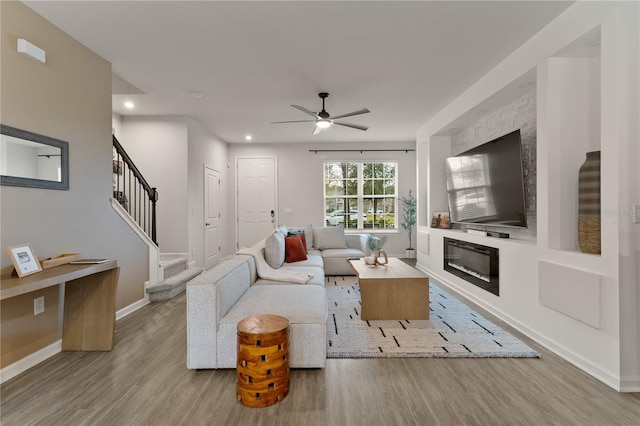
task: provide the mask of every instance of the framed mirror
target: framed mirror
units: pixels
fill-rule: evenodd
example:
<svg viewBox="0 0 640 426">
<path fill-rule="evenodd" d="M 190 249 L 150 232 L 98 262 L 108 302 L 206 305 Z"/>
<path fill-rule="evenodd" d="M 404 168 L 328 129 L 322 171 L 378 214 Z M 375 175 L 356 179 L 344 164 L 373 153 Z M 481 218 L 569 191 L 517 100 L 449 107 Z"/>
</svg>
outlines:
<svg viewBox="0 0 640 426">
<path fill-rule="evenodd" d="M 5 125 L 0 125 L 0 185 L 63 190 L 69 190 L 69 157 L 68 142 L 63 141 Z"/>
</svg>

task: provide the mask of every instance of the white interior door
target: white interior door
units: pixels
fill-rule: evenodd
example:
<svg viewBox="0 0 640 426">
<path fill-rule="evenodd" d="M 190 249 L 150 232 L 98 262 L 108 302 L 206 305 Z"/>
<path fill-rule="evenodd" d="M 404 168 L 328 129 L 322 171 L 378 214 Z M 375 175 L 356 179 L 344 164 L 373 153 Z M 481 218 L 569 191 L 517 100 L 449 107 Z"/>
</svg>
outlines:
<svg viewBox="0 0 640 426">
<path fill-rule="evenodd" d="M 272 157 L 266 158 L 240 158 L 237 161 L 236 175 L 237 191 L 237 249 L 249 247 L 269 235 L 275 227 L 277 222 L 276 177 L 276 158 Z"/>
<path fill-rule="evenodd" d="M 219 225 L 220 219 L 220 179 L 218 171 L 205 166 L 204 171 L 205 213 L 204 211 L 205 227 L 205 269 L 210 268 L 220 262 L 221 254 L 221 245 Z"/>
</svg>

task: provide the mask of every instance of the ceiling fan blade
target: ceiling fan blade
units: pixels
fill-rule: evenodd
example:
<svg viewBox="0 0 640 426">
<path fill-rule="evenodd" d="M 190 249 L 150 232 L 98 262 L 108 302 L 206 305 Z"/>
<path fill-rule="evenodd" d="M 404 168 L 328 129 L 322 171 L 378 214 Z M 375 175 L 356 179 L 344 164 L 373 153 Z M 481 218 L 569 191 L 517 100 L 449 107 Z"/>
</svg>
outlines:
<svg viewBox="0 0 640 426">
<path fill-rule="evenodd" d="M 316 126 L 313 132 L 312 131 L 312 135 L 316 135 L 323 131 L 324 130 L 326 129 Z"/>
<path fill-rule="evenodd" d="M 314 112 L 304 107 L 297 105 L 292 105 L 290 106 L 309 115 L 315 118 L 318 118 L 317 114 Z"/>
<path fill-rule="evenodd" d="M 366 126 L 350 123 L 339 122 L 335 122 L 334 120 L 333 124 L 352 128 L 364 131 L 368 130 L 368 127 Z"/>
<path fill-rule="evenodd" d="M 311 122 L 315 122 L 317 120 L 295 120 L 291 121 L 285 121 L 271 122 L 271 124 L 291 123 Z"/>
<path fill-rule="evenodd" d="M 369 113 L 370 112 L 367 108 L 363 108 L 358 110 L 342 114 L 335 116 L 329 117 L 333 120 L 357 115 Z"/>
</svg>

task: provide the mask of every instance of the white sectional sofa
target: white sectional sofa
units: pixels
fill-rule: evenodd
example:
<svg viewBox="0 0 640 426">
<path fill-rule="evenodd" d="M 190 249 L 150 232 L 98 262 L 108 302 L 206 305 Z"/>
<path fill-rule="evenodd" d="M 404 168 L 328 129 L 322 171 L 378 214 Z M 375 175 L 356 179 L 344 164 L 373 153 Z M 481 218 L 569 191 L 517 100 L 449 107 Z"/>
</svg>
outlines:
<svg viewBox="0 0 640 426">
<path fill-rule="evenodd" d="M 305 284 L 263 278 L 257 273 L 264 270 L 266 240 L 256 245 L 251 253 L 238 253 L 191 280 L 187 285 L 187 367 L 191 369 L 222 368 L 235 368 L 237 356 L 237 323 L 245 317 L 260 314 L 272 314 L 284 316 L 290 320 L 290 368 L 323 368 L 326 362 L 327 322 L 328 311 L 325 287 L 325 275 L 354 275 L 347 261 L 348 257 L 363 257 L 366 253 L 367 234 L 344 235 L 344 242 L 337 241 L 340 247 L 330 247 L 334 242 L 322 237 L 328 235 L 335 237 L 336 230 L 327 228 L 304 229 L 307 237 L 307 260 L 283 264 L 275 270 L 308 274 L 309 279 Z M 256 265 L 256 253 L 264 258 L 258 258 L 260 264 Z"/>
</svg>

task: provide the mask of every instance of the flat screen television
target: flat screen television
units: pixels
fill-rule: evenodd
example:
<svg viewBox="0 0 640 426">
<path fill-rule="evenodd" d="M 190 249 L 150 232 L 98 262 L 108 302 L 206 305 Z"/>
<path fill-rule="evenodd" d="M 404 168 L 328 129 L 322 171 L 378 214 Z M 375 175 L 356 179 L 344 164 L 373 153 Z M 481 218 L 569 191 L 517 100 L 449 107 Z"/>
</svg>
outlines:
<svg viewBox="0 0 640 426">
<path fill-rule="evenodd" d="M 527 228 L 525 209 L 524 184 L 522 165 L 521 142 L 520 129 L 483 144 L 446 160 L 447 188 L 450 215 L 452 223 L 473 224 Z"/>
</svg>

